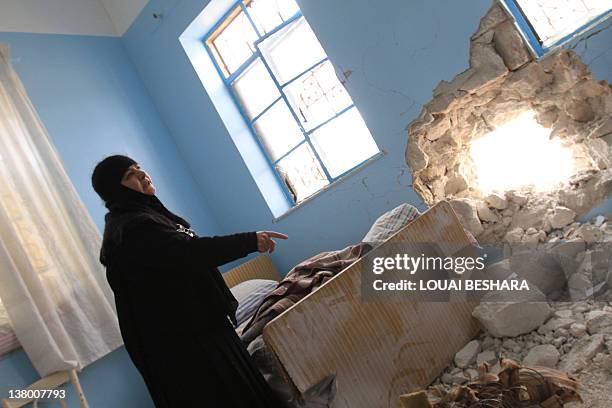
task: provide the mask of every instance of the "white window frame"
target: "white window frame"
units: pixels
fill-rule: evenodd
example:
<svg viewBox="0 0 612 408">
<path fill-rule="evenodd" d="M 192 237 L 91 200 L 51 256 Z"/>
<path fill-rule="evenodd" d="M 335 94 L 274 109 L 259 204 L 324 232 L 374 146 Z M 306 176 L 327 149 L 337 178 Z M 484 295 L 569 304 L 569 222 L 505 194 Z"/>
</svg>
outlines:
<svg viewBox="0 0 612 408">
<path fill-rule="evenodd" d="M 545 46 L 531 23 L 525 13 L 520 6 L 517 0 L 499 0 L 500 2 L 515 20 L 521 33 L 527 42 L 532 51 L 538 58 L 563 45 L 607 19 L 612 15 L 612 7 L 605 12 L 584 24 L 571 33 L 564 36 L 553 43 Z"/>
</svg>

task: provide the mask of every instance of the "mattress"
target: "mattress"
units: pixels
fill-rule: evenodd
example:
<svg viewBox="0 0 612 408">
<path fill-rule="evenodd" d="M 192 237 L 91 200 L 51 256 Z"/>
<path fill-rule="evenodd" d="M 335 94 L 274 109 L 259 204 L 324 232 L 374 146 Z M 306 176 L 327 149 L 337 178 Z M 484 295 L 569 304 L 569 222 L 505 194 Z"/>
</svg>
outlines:
<svg viewBox="0 0 612 408">
<path fill-rule="evenodd" d="M 17 338 L 14 333 L 11 327 L 8 315 L 0 300 L 0 356 L 20 346 Z"/>
</svg>

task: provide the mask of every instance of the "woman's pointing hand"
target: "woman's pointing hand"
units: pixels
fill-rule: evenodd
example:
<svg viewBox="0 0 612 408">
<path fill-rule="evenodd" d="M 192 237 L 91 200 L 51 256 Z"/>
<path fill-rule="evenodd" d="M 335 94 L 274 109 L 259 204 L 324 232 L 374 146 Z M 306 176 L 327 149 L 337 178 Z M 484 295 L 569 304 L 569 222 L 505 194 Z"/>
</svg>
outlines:
<svg viewBox="0 0 612 408">
<path fill-rule="evenodd" d="M 256 233 L 257 235 L 257 248 L 259 252 L 264 253 L 269 253 L 273 252 L 276 246 L 276 242 L 272 238 L 284 239 L 283 240 L 289 239 L 287 235 L 278 232 L 270 231 L 260 231 Z"/>
</svg>

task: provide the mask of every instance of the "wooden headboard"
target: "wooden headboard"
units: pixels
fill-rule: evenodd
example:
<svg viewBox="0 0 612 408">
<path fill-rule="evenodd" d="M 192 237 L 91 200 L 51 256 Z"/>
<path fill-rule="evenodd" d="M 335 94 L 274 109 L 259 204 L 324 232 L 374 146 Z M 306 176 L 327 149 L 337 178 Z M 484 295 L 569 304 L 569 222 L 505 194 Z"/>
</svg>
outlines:
<svg viewBox="0 0 612 408">
<path fill-rule="evenodd" d="M 270 257 L 267 255 L 260 255 L 223 274 L 226 285 L 230 288 L 242 282 L 253 279 L 266 279 L 280 281 L 280 276 Z"/>
</svg>

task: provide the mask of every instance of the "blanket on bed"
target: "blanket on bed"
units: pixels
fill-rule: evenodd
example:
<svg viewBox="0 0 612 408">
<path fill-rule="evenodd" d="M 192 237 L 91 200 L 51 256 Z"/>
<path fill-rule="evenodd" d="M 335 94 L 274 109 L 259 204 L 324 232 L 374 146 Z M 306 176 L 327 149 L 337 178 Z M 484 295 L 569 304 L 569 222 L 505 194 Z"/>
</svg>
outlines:
<svg viewBox="0 0 612 408">
<path fill-rule="evenodd" d="M 294 267 L 272 292 L 267 295 L 244 329 L 241 337 L 242 341 L 248 345 L 251 341 L 261 334 L 265 325 L 275 317 L 279 315 L 341 271 L 356 261 L 372 247 L 367 244 L 361 243 L 336 251 L 323 252 L 308 259 Z"/>
</svg>

